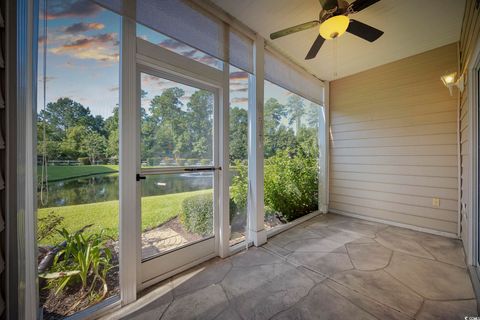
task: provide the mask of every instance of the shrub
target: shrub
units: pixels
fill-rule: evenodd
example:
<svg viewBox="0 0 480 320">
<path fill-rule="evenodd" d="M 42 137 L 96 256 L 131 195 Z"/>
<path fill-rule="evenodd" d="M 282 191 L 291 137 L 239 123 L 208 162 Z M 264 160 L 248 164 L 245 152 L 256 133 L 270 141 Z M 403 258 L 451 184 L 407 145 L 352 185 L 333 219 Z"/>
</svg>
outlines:
<svg viewBox="0 0 480 320">
<path fill-rule="evenodd" d="M 236 215 L 246 214 L 246 207 L 244 208 L 240 208 L 235 202 L 233 198 L 230 198 L 229 201 L 229 207 L 230 225 Z"/>
<path fill-rule="evenodd" d="M 181 222 L 187 231 L 203 235 L 211 235 L 213 230 L 213 198 L 211 193 L 207 194 L 194 196 L 184 199 L 182 203 L 182 210 L 179 216 Z"/>
<path fill-rule="evenodd" d="M 180 166 L 184 166 L 186 162 L 186 159 L 182 159 L 179 158 L 175 159 L 176 164 Z"/>
<path fill-rule="evenodd" d="M 200 162 L 201 165 L 210 165 L 212 162 L 212 160 L 208 159 L 201 159 Z"/>
<path fill-rule="evenodd" d="M 279 151 L 273 156 L 265 160 L 264 188 L 266 213 L 267 216 L 272 216 L 277 213 L 284 217 L 287 221 L 291 221 L 295 219 L 318 209 L 318 163 L 315 157 L 306 153 L 296 154 L 290 150 Z M 233 179 L 233 183 L 231 189 L 232 196 L 236 204 L 240 207 L 246 206 L 246 201 L 248 189 L 248 174 L 246 165 L 237 164 L 238 173 Z"/>
<path fill-rule="evenodd" d="M 246 164 L 238 160 L 233 163 L 236 168 L 236 174 L 232 180 L 232 185 L 230 189 L 230 193 L 234 202 L 239 209 L 243 209 L 247 207 L 248 185 L 248 169 Z"/>
<path fill-rule="evenodd" d="M 77 159 L 81 165 L 90 165 L 91 163 L 89 158 L 87 157 L 81 157 Z"/>
<path fill-rule="evenodd" d="M 303 155 L 295 155 L 291 156 L 288 151 L 278 151 L 276 155 L 270 158 L 265 160 L 265 205 L 278 212 L 280 212 L 287 221 L 291 221 L 295 219 L 318 209 L 318 170 L 317 159 Z"/>
<path fill-rule="evenodd" d="M 187 159 L 186 161 L 186 165 L 195 165 L 198 161 L 198 159 L 194 159 L 190 158 L 192 159 Z"/>
<path fill-rule="evenodd" d="M 114 165 L 118 165 L 119 164 L 119 160 L 117 156 L 112 156 L 114 157 L 110 157 L 108 160 L 108 164 Z"/>
</svg>

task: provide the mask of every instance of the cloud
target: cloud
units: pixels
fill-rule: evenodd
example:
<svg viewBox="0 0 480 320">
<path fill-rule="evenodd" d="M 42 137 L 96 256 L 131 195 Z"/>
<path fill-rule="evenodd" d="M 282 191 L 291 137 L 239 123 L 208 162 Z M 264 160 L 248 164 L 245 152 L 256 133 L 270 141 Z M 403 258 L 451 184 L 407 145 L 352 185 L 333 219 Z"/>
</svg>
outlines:
<svg viewBox="0 0 480 320">
<path fill-rule="evenodd" d="M 48 6 L 48 11 L 46 15 L 47 19 L 51 20 L 52 19 L 66 18 L 77 17 L 85 17 L 92 16 L 103 10 L 100 6 L 89 0 L 50 0 Z"/>
<path fill-rule="evenodd" d="M 231 101 L 231 103 L 246 103 L 248 102 L 248 98 L 243 98 L 239 97 L 241 98 L 233 98 Z"/>
<path fill-rule="evenodd" d="M 230 74 L 230 90 L 236 92 L 247 92 L 248 90 L 248 79 L 242 74 L 248 74 L 244 72 L 234 72 Z"/>
<path fill-rule="evenodd" d="M 212 56 L 209 55 L 199 50 L 193 48 L 176 40 L 170 38 L 166 38 L 157 44 L 162 47 L 175 52 L 189 58 L 202 63 L 212 66 L 212 65 L 217 66 L 221 61 Z"/>
<path fill-rule="evenodd" d="M 64 32 L 71 34 L 75 34 L 91 30 L 99 30 L 104 29 L 105 25 L 101 23 L 87 23 L 79 22 L 81 23 L 76 23 L 69 26 L 64 29 Z"/>
<path fill-rule="evenodd" d="M 76 49 L 74 50 L 90 47 L 95 44 L 102 44 L 116 41 L 116 34 L 112 33 L 107 33 L 89 37 L 85 37 L 66 44 L 61 47 L 67 50 Z"/>
<path fill-rule="evenodd" d="M 193 58 L 198 54 L 198 50 L 192 49 L 194 50 L 185 51 L 181 53 L 184 56 L 189 58 Z"/>
<path fill-rule="evenodd" d="M 247 80 L 248 78 L 248 74 L 247 72 L 239 71 L 238 72 L 234 72 L 230 73 L 230 78 L 231 80 L 235 79 L 236 80 Z"/>
<path fill-rule="evenodd" d="M 158 45 L 164 48 L 169 49 L 173 51 L 176 51 L 180 49 L 186 50 L 190 50 L 192 49 L 188 46 L 180 42 L 170 38 L 169 38 L 162 40 Z"/>
<path fill-rule="evenodd" d="M 196 60 L 210 66 L 215 65 L 215 66 L 222 62 L 219 60 L 211 56 L 205 55 L 197 59 Z"/>
<path fill-rule="evenodd" d="M 117 33 L 105 33 L 89 37 L 85 36 L 73 38 L 61 46 L 50 49 L 51 52 L 58 55 L 68 55 L 80 59 L 91 59 L 101 61 L 118 61 L 119 55 L 117 47 L 118 46 Z"/>
<path fill-rule="evenodd" d="M 176 85 L 172 82 L 152 75 L 147 74 L 143 74 L 142 77 L 142 83 L 145 87 L 146 92 L 155 92 L 169 88 L 173 87 Z"/>
<path fill-rule="evenodd" d="M 234 92 L 247 92 L 248 90 L 248 88 L 247 87 L 237 88 L 233 88 L 233 90 L 231 86 L 231 91 Z"/>
</svg>

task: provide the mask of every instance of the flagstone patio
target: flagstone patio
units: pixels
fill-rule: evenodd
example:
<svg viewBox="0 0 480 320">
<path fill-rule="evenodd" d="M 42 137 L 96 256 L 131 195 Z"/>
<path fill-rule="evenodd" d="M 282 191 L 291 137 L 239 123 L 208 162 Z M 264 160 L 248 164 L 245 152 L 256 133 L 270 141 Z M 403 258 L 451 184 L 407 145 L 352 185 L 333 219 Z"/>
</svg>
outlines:
<svg viewBox="0 0 480 320">
<path fill-rule="evenodd" d="M 174 277 L 149 290 L 136 302 L 105 318 L 110 319 L 345 319 L 462 319 L 466 316 L 477 315 L 477 306 L 474 293 L 465 263 L 461 241 L 457 240 L 332 214 L 314 218 L 272 238 L 263 247 L 250 249 L 226 259 L 214 259 Z"/>
</svg>

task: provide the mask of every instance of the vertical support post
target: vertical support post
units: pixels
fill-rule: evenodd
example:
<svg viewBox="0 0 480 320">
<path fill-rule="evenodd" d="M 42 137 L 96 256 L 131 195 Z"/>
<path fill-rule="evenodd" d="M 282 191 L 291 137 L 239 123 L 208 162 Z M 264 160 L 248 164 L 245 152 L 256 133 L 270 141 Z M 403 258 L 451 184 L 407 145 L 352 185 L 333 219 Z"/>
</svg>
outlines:
<svg viewBox="0 0 480 320">
<path fill-rule="evenodd" d="M 259 246 L 265 243 L 267 238 L 266 231 L 264 225 L 264 167 L 263 124 L 264 96 L 264 40 L 261 36 L 257 35 L 254 44 L 254 75 L 249 76 L 249 94 L 248 117 L 248 133 L 249 137 L 248 154 L 248 240 L 253 242 L 255 246 Z"/>
<path fill-rule="evenodd" d="M 36 230 L 36 115 L 37 52 L 38 26 L 38 0 L 31 1 L 19 0 L 17 4 L 17 34 L 16 39 L 17 43 L 16 72 L 17 76 L 16 114 L 17 118 L 16 127 L 17 156 L 16 161 L 17 211 L 13 213 L 7 212 L 8 216 L 13 214 L 17 224 L 17 241 L 11 244 L 17 250 L 18 296 L 12 298 L 17 300 L 18 310 L 17 319 L 36 319 L 39 311 L 38 304 L 37 262 Z"/>
<path fill-rule="evenodd" d="M 329 82 L 325 82 L 323 90 L 324 92 L 323 96 L 324 100 L 322 108 L 320 115 L 319 124 L 319 131 L 318 133 L 319 139 L 319 211 L 322 213 L 328 213 L 329 181 L 329 109 Z"/>
<path fill-rule="evenodd" d="M 17 193 L 17 172 L 19 155 L 16 153 L 21 151 L 21 145 L 16 146 L 19 138 L 15 131 L 20 127 L 17 124 L 17 114 L 20 110 L 17 103 L 17 91 L 22 90 L 17 87 L 18 76 L 22 74 L 16 69 L 21 56 L 17 54 L 17 46 L 19 43 L 16 38 L 28 28 L 23 28 L 17 34 L 17 21 L 20 20 L 20 14 L 17 15 L 17 5 L 23 1 L 16 2 L 6 2 L 5 21 L 5 41 L 6 45 L 5 58 L 5 110 L 6 114 L 5 129 L 6 164 L 5 171 L 5 185 L 6 191 L 5 205 L 6 209 L 4 213 L 5 221 L 5 229 L 6 251 L 4 256 L 6 264 L 5 269 L 5 279 L 7 283 L 7 287 L 4 295 L 6 319 L 24 319 L 23 313 L 19 310 L 24 308 L 18 303 L 23 300 L 20 295 L 23 289 L 19 284 L 20 275 L 19 260 L 20 254 L 18 236 L 20 217 L 17 213 L 17 200 L 19 195 Z"/>
<path fill-rule="evenodd" d="M 228 62 L 223 62 L 223 74 L 222 89 L 220 90 L 219 105 L 219 128 L 220 154 L 220 165 L 222 169 L 219 175 L 220 179 L 220 188 L 219 197 L 220 201 L 219 212 L 219 228 L 216 229 L 219 231 L 218 244 L 218 255 L 223 258 L 228 256 L 230 252 L 229 239 L 230 241 L 229 196 L 229 111 L 229 77 L 230 71 Z M 228 58 L 229 50 L 229 30 L 226 24 L 224 26 L 225 33 L 224 40 L 226 55 Z"/>
<path fill-rule="evenodd" d="M 120 143 L 120 226 L 120 293 L 122 306 L 136 301 L 140 267 L 140 223 L 139 200 L 136 178 L 138 159 L 138 130 L 139 112 L 137 104 L 136 44 L 136 23 L 126 16 L 122 16 L 121 39 L 120 70 L 120 112 L 119 117 Z M 124 3 L 131 14 L 135 16 L 136 1 L 125 1 Z"/>
</svg>

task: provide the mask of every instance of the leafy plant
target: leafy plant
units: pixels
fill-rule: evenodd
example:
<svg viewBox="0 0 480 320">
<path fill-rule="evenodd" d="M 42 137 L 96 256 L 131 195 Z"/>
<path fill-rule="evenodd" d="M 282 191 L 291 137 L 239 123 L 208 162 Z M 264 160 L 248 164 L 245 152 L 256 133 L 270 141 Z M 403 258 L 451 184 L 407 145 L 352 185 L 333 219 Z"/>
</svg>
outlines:
<svg viewBox="0 0 480 320">
<path fill-rule="evenodd" d="M 103 230 L 99 233 L 86 237 L 80 232 L 70 233 L 64 228 L 58 231 L 64 240 L 62 249 L 57 252 L 50 273 L 41 274 L 40 276 L 49 282 L 49 286 L 55 290 L 55 294 L 57 294 L 76 281 L 80 280 L 82 289 L 86 294 L 90 293 L 94 289 L 97 282 L 101 282 L 103 289 L 103 293 L 100 298 L 101 299 L 105 296 L 108 291 L 106 280 L 107 273 L 112 267 L 111 263 L 112 255 L 111 251 L 106 245 L 107 238 L 104 234 Z M 90 279 L 90 287 L 87 286 Z"/>
<path fill-rule="evenodd" d="M 274 156 L 265 161 L 265 205 L 280 213 L 287 221 L 291 221 L 297 218 L 315 210 L 318 208 L 318 169 L 317 160 L 312 157 L 305 157 L 302 155 L 290 155 L 287 149 L 284 151 L 280 151 Z"/>
<path fill-rule="evenodd" d="M 291 221 L 297 218 L 318 209 L 318 162 L 314 152 L 300 148 L 295 151 L 290 149 L 279 151 L 273 156 L 265 160 L 264 188 L 266 215 L 271 215 L 278 214 L 288 221 Z M 233 179 L 231 190 L 232 197 L 239 208 L 246 206 L 248 186 L 248 174 L 246 165 L 237 164 L 238 173 Z"/>
<path fill-rule="evenodd" d="M 80 157 L 77 159 L 81 165 L 90 165 L 91 163 L 90 158 L 88 157 Z"/>
<path fill-rule="evenodd" d="M 213 222 L 213 205 L 212 194 L 202 195 L 194 196 L 187 198 L 182 202 L 182 210 L 179 216 L 180 220 L 184 226 L 187 231 L 203 235 L 207 235 L 212 234 Z"/>
<path fill-rule="evenodd" d="M 243 209 L 247 207 L 248 187 L 248 170 L 247 165 L 242 161 L 238 160 L 234 162 L 236 174 L 233 178 L 232 185 L 230 189 L 230 193 L 232 198 L 236 205 L 239 209 Z"/>
<path fill-rule="evenodd" d="M 57 215 L 53 210 L 44 217 L 38 218 L 37 223 L 37 242 L 41 242 L 42 240 L 46 240 L 52 237 L 52 236 L 62 223 L 64 219 L 64 217 Z"/>
<path fill-rule="evenodd" d="M 200 162 L 201 165 L 208 165 L 212 163 L 212 160 L 208 159 L 201 159 Z"/>
</svg>

